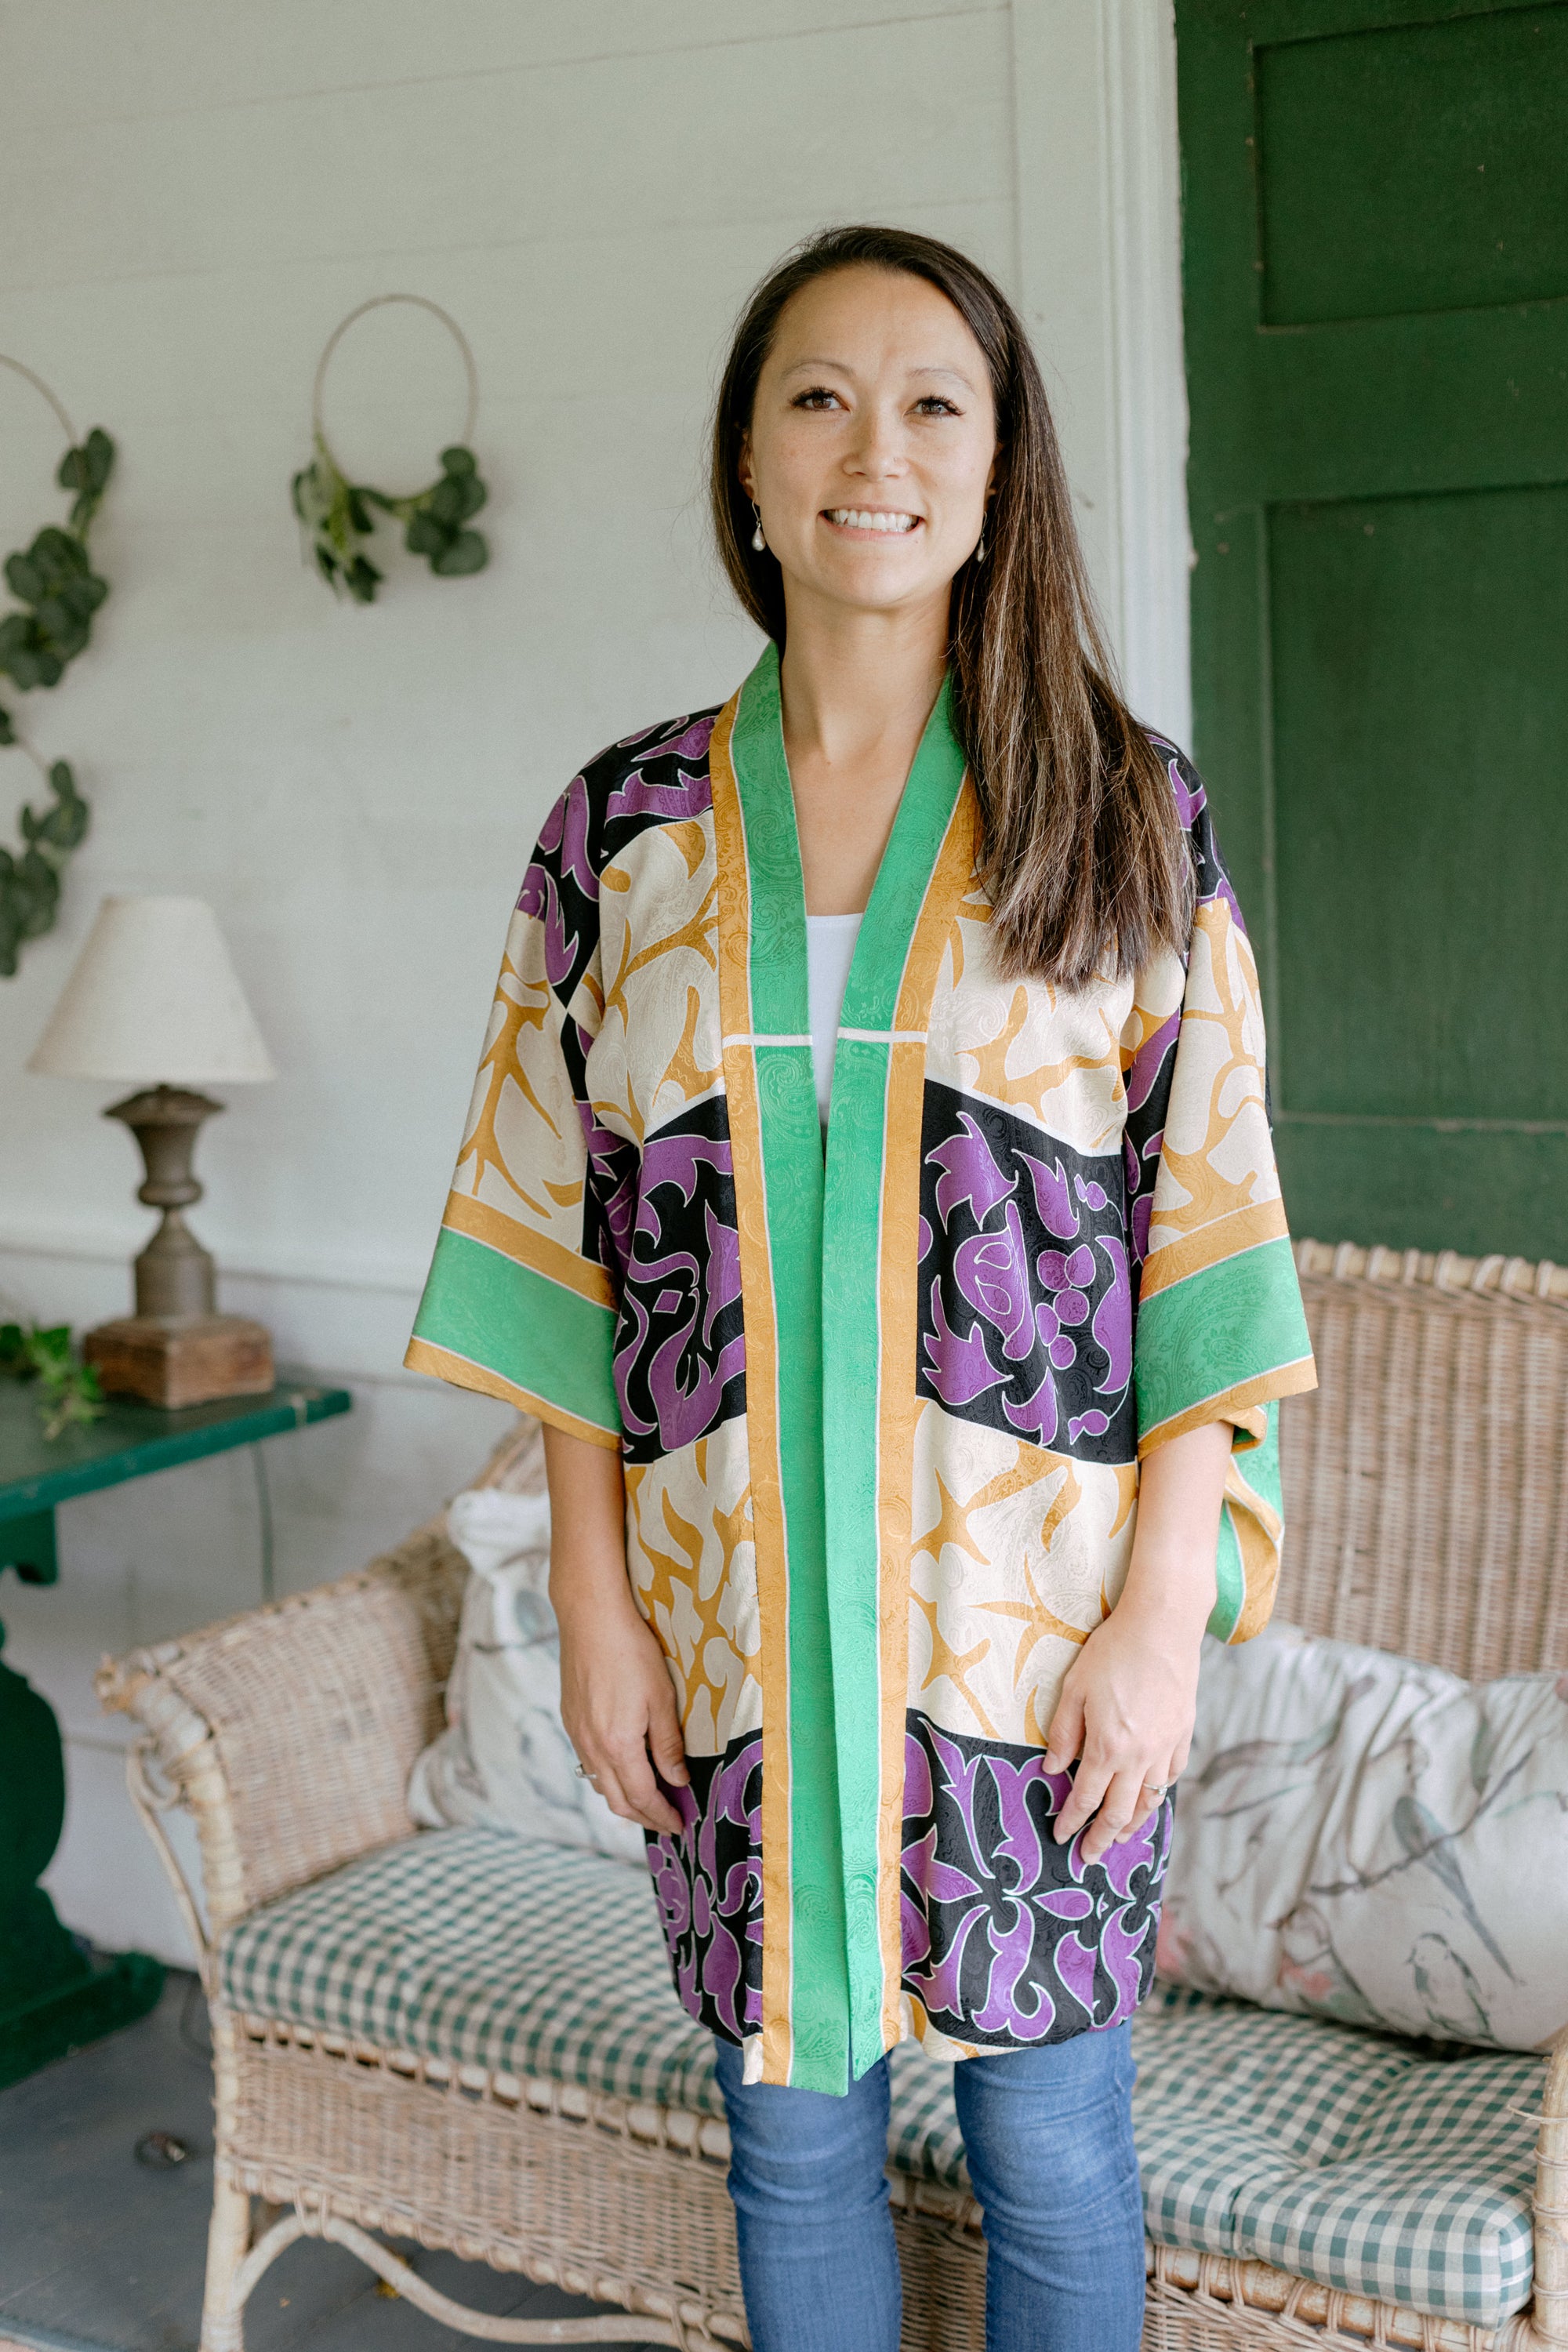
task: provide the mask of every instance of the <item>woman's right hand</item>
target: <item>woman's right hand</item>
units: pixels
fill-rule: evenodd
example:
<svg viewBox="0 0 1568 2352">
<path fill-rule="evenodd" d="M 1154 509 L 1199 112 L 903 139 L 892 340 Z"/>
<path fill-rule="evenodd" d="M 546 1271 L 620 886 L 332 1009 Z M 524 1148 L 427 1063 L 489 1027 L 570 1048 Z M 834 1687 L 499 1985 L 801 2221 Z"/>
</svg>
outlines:
<svg viewBox="0 0 1568 2352">
<path fill-rule="evenodd" d="M 562 1716 L 566 1733 L 585 1771 L 615 1813 L 659 1833 L 679 1833 L 682 1819 L 658 1787 L 653 1767 L 669 1785 L 687 1785 L 689 1777 L 672 1684 L 658 1641 L 636 1608 L 627 1587 L 623 1606 L 557 1609 L 561 1635 Z"/>
<path fill-rule="evenodd" d="M 619 1455 L 546 1425 L 544 1437 L 552 1509 L 550 1593 L 559 1624 L 563 1725 L 584 1770 L 615 1813 L 657 1833 L 679 1834 L 682 1819 L 658 1788 L 654 1770 L 670 1786 L 689 1783 L 674 1690 L 662 1649 L 633 1599 L 626 1567 L 624 1484 Z"/>
</svg>

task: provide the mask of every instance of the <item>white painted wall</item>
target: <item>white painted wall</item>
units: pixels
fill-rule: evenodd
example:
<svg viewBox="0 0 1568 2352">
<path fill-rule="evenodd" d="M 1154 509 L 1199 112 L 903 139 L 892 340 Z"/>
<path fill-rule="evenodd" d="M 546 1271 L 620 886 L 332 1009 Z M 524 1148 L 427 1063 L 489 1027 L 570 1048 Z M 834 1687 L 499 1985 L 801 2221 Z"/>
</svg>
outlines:
<svg viewBox="0 0 1568 2352">
<path fill-rule="evenodd" d="M 352 1381 L 351 1417 L 269 1446 L 282 1590 L 353 1566 L 462 1483 L 507 1415 L 398 1370 L 455 1149 L 507 916 L 540 819 L 584 755 L 629 729 L 727 694 L 754 656 L 705 547 L 702 426 L 728 325 L 752 281 L 803 231 L 832 218 L 890 218 L 963 245 L 1021 301 L 1048 369 L 1095 574 L 1141 709 L 1180 735 L 1187 730 L 1184 529 L 1173 45 L 1165 0 L 0 0 L 0 346 L 47 377 L 80 428 L 101 422 L 121 452 L 93 545 L 112 589 L 87 656 L 22 716 L 46 756 L 70 756 L 94 810 L 59 927 L 0 988 L 0 1304 L 85 1325 L 126 1307 L 128 1260 L 146 1233 L 129 1139 L 95 1115 L 112 1092 L 29 1076 L 23 1066 L 106 889 L 195 891 L 216 905 L 282 1076 L 232 1098 L 202 1139 L 200 1233 L 219 1255 L 225 1304 L 268 1321 L 284 1360 Z M 117 1727 L 97 1718 L 86 1677 L 98 1654 L 247 1604 L 259 1575 L 252 1463 L 239 1454 L 65 1506 L 59 1587 L 0 1592 L 12 1660 L 51 1696 L 70 1733 L 71 1822 L 51 1880 L 66 1916 L 101 1938 L 178 1953 L 182 1936 L 118 1788 Z M 396 551 L 375 608 L 340 606 L 301 561 L 287 483 L 307 454 L 310 374 L 333 324 L 369 294 L 422 292 L 456 314 L 477 353 L 490 569 L 473 582 L 441 583 Z M 395 487 L 417 484 L 463 419 L 458 362 L 433 320 L 396 308 L 352 330 L 327 384 L 328 426 L 351 469 Z M 55 430 L 41 401 L 0 371 L 0 551 L 57 517 Z M 16 753 L 0 760 L 0 840 L 32 779 Z"/>
</svg>

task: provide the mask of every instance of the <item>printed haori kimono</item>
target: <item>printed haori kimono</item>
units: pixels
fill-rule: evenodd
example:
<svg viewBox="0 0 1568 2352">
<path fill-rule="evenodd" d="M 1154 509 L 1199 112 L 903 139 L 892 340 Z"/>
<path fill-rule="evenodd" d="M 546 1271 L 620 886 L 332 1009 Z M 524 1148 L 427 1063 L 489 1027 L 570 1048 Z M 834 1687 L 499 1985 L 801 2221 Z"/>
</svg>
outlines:
<svg viewBox="0 0 1568 2352">
<path fill-rule="evenodd" d="M 1197 866 L 1199 902 L 1189 950 L 1071 992 L 998 976 L 975 860 L 978 811 L 943 690 L 925 731 L 859 932 L 838 1028 L 826 1150 L 813 1083 L 802 873 L 772 647 L 731 702 L 615 746 L 574 779 L 546 821 L 513 918 L 466 1137 L 407 1362 L 514 1403 L 623 1456 L 630 1580 L 674 1678 L 691 1777 L 682 1836 L 649 1841 L 678 1991 L 692 2015 L 745 2048 L 749 2077 L 838 2093 L 910 2032 L 948 2057 L 1013 2049 L 1107 2027 L 1129 2016 L 1150 1980 L 1172 1809 L 1095 1864 L 1049 1833 L 1070 1781 L 1044 1772 L 1042 1748 L 1067 1667 L 1121 1591 L 1132 1542 L 1141 1451 L 1215 1418 L 1235 1424 L 1213 1630 L 1243 1640 L 1268 1617 L 1282 1536 L 1271 1405 L 1314 1379 L 1266 1116 L 1257 974 L 1194 771 L 1161 744 Z"/>
</svg>

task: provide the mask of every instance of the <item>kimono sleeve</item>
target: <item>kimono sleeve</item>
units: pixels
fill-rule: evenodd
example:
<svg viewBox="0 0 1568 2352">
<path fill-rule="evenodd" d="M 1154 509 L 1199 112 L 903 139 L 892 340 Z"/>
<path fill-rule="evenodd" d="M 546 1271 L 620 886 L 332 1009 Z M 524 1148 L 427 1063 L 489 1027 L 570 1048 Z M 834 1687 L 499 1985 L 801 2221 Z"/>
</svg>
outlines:
<svg viewBox="0 0 1568 2352">
<path fill-rule="evenodd" d="M 1265 1086 L 1265 1040 L 1257 968 L 1237 905 L 1220 862 L 1201 781 L 1175 751 L 1161 745 L 1188 830 L 1197 877 L 1197 900 L 1187 956 L 1152 971 L 1139 992 L 1152 1000 L 1139 1008 L 1146 1039 L 1130 1084 L 1129 1153 L 1140 1165 L 1134 1234 L 1142 1259 L 1134 1349 L 1140 1459 L 1166 1440 L 1214 1421 L 1230 1422 L 1235 1433 L 1220 1534 L 1217 1603 L 1209 1629 L 1228 1642 L 1247 1638 L 1267 1622 L 1276 1589 L 1283 1529 L 1278 1458 L 1277 1401 L 1317 1383 L 1272 1143 Z"/>
<path fill-rule="evenodd" d="M 405 1361 L 407 1366 L 508 1401 L 581 1439 L 618 1449 L 622 1427 L 612 1369 L 619 1288 L 588 1148 L 585 1059 L 602 1014 L 596 900 L 578 836 L 576 856 L 562 856 L 573 832 L 570 793 L 548 821 L 510 924 L 461 1150 Z"/>
</svg>

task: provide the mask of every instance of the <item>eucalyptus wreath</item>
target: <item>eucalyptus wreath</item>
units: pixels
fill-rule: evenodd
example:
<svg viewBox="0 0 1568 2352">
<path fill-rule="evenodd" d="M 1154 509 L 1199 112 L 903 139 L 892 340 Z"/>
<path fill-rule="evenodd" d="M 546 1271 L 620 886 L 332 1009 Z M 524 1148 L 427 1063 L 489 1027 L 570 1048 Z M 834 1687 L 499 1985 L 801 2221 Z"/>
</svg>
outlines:
<svg viewBox="0 0 1568 2352">
<path fill-rule="evenodd" d="M 375 527 L 374 508 L 404 524 L 408 552 L 427 559 L 437 577 L 467 576 L 486 567 L 489 551 L 482 534 L 468 526 L 489 497 L 468 443 L 478 412 L 477 373 L 471 351 L 456 322 L 437 305 L 418 295 L 392 294 L 374 298 L 350 313 L 332 332 L 318 363 L 312 400 L 312 459 L 291 478 L 292 504 L 321 575 L 335 592 L 371 604 L 384 575 L 364 551 Z M 399 301 L 427 309 L 450 331 L 462 354 L 468 381 L 468 415 L 461 441 L 440 451 L 438 478 L 418 491 L 398 494 L 350 481 L 329 446 L 322 423 L 321 402 L 327 367 L 339 341 L 353 321 L 371 310 Z"/>
<path fill-rule="evenodd" d="M 0 354 L 0 362 L 35 385 L 51 404 L 70 443 L 55 476 L 58 486 L 74 496 L 66 524 L 41 528 L 27 548 L 11 553 L 4 566 L 5 581 L 20 606 L 0 618 L 0 676 L 22 692 L 55 687 L 89 641 L 91 619 L 109 593 L 108 583 L 91 568 L 88 535 L 112 470 L 116 447 L 106 432 L 95 426 L 79 444 L 68 418 L 48 386 L 19 362 Z M 45 761 L 21 730 L 10 708 L 0 703 L 0 745 L 19 749 L 36 766 L 53 796 L 40 813 L 26 803 L 20 811 L 21 853 L 0 845 L 0 977 L 16 973 L 22 943 L 49 931 L 57 919 L 64 865 L 87 835 L 90 814 L 68 761 Z"/>
</svg>

